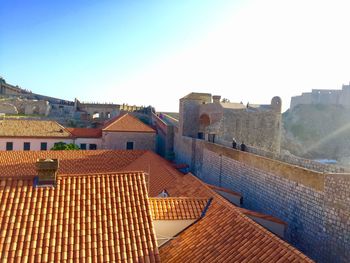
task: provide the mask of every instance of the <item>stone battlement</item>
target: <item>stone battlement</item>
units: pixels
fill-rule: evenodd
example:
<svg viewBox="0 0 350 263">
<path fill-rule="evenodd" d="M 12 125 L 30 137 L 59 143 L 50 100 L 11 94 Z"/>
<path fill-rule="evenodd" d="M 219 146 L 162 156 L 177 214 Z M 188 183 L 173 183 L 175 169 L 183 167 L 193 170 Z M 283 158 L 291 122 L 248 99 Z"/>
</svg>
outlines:
<svg viewBox="0 0 350 263">
<path fill-rule="evenodd" d="M 303 93 L 299 96 L 292 96 L 291 101 L 290 108 L 291 110 L 298 105 L 303 104 L 314 104 L 337 105 L 341 105 L 348 108 L 350 107 L 350 84 L 348 85 L 343 85 L 341 90 L 333 90 L 329 89 L 325 90 L 319 89 L 314 89 L 310 92 Z"/>
</svg>

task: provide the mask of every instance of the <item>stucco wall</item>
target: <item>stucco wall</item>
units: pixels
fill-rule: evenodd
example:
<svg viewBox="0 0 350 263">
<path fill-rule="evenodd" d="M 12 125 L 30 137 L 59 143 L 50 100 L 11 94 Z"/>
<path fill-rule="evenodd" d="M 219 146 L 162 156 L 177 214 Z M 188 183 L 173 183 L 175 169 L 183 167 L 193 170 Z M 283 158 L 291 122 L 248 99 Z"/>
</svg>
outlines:
<svg viewBox="0 0 350 263">
<path fill-rule="evenodd" d="M 73 143 L 73 139 L 56 138 L 58 139 L 44 138 L 0 138 L 0 151 L 6 150 L 6 143 L 9 142 L 13 142 L 13 150 L 23 150 L 24 141 L 25 142 L 30 142 L 30 150 L 40 150 L 41 145 L 42 141 L 47 143 L 47 149 L 50 150 L 54 145 L 54 143 L 61 142 L 69 143 Z"/>
<path fill-rule="evenodd" d="M 80 148 L 80 144 L 84 144 L 85 142 L 86 146 L 86 149 L 89 150 L 89 145 L 92 144 L 96 144 L 97 148 L 97 149 L 101 149 L 102 147 L 102 138 L 78 138 L 74 140 L 74 143 L 78 145 Z"/>
<path fill-rule="evenodd" d="M 127 132 L 103 132 L 102 139 L 102 149 L 126 149 L 126 145 L 128 141 L 134 142 L 134 150 L 148 150 L 155 151 L 156 141 L 156 133 L 147 133 Z"/>
<path fill-rule="evenodd" d="M 191 167 L 192 172 L 205 182 L 230 189 L 243 195 L 243 207 L 259 212 L 274 216 L 288 223 L 286 234 L 286 240 L 312 258 L 320 262 L 349 262 L 350 258 L 350 174 L 326 174 L 309 170 L 245 152 L 234 150 L 230 148 L 191 138 L 191 144 L 188 138 L 178 137 L 175 144 L 176 160 L 186 161 Z"/>
</svg>

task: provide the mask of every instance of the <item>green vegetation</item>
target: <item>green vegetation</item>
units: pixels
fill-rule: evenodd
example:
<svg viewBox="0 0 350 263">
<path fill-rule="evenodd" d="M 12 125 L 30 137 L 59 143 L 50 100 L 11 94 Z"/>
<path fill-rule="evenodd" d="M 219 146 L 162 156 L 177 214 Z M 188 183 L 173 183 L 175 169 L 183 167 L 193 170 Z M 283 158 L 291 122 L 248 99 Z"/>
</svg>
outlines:
<svg viewBox="0 0 350 263">
<path fill-rule="evenodd" d="M 54 147 L 51 148 L 51 150 L 78 150 L 80 149 L 78 145 L 72 143 L 68 144 L 67 144 L 63 142 L 57 142 L 59 143 L 55 143 Z"/>
</svg>

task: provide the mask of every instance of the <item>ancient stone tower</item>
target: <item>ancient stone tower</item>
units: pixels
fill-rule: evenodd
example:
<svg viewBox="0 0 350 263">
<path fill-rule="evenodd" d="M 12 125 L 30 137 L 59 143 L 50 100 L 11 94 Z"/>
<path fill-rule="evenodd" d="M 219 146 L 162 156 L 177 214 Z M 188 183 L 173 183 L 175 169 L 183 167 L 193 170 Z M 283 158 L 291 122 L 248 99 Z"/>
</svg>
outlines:
<svg viewBox="0 0 350 263">
<path fill-rule="evenodd" d="M 220 101 L 221 97 L 205 93 L 191 93 L 180 100 L 179 135 L 184 136 L 202 139 L 228 146 L 232 145 L 233 137 L 239 143 L 245 143 L 247 146 L 260 149 L 271 152 L 280 152 L 281 123 L 281 109 L 282 103 L 280 97 L 273 97 L 270 104 L 262 105 L 251 104 L 245 105 L 241 103 L 230 103 Z"/>
</svg>

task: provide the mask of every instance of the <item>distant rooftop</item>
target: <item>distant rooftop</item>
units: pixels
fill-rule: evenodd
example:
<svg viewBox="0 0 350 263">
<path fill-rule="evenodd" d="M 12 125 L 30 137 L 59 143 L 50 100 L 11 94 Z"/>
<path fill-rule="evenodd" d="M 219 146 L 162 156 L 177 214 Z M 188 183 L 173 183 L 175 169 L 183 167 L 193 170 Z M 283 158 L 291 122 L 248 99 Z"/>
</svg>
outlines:
<svg viewBox="0 0 350 263">
<path fill-rule="evenodd" d="M 110 120 L 107 123 L 102 130 L 104 131 L 115 132 L 140 132 L 151 133 L 155 133 L 155 130 L 141 121 L 135 117 L 127 113 L 126 113 Z"/>
<path fill-rule="evenodd" d="M 0 137 L 34 137 L 65 138 L 72 136 L 63 126 L 54 121 L 30 120 L 10 120 L 6 119 L 4 120 L 0 120 Z"/>
</svg>

